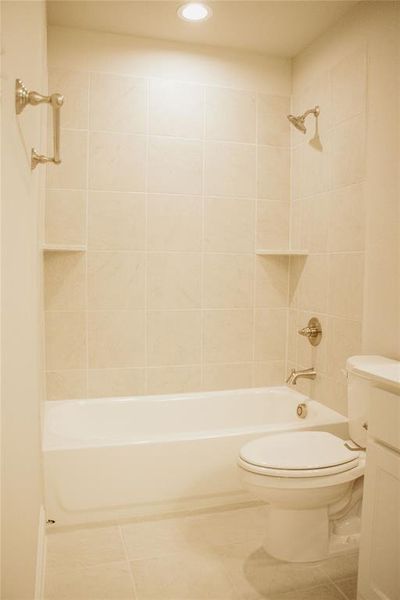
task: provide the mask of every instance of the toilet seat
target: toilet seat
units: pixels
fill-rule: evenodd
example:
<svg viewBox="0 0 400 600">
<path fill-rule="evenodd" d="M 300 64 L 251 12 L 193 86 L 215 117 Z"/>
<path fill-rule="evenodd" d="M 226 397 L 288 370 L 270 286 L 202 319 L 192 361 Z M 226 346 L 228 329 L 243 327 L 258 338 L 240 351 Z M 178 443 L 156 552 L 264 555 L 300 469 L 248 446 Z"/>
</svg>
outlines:
<svg viewBox="0 0 400 600">
<path fill-rule="evenodd" d="M 359 465 L 361 452 L 357 451 L 352 451 L 346 448 L 344 440 L 327 432 L 309 431 L 276 434 L 257 439 L 247 443 L 242 447 L 239 457 L 239 465 L 246 470 L 255 473 L 274 477 L 299 478 L 322 477 L 342 473 L 355 468 Z"/>
</svg>

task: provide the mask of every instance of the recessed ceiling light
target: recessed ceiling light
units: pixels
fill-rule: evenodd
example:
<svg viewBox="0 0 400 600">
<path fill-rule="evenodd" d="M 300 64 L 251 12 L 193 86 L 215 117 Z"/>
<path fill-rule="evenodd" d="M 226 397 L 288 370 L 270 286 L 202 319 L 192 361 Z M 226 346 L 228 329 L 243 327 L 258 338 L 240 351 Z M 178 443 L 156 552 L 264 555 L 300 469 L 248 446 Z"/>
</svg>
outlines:
<svg viewBox="0 0 400 600">
<path fill-rule="evenodd" d="M 178 16 L 182 19 L 186 21 L 196 22 L 203 21 L 207 19 L 211 16 L 212 12 L 211 8 L 205 4 L 201 3 L 190 2 L 179 7 L 178 11 Z"/>
</svg>

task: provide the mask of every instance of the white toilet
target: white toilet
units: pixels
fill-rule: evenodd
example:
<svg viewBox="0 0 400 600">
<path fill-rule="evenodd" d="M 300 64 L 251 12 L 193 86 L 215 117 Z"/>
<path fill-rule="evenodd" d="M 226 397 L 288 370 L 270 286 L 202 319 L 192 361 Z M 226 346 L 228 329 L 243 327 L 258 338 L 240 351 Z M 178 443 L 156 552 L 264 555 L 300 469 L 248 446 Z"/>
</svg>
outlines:
<svg viewBox="0 0 400 600">
<path fill-rule="evenodd" d="M 349 433 L 351 440 L 346 441 L 328 432 L 316 431 L 297 431 L 271 435 L 251 441 L 241 448 L 238 462 L 240 475 L 244 487 L 255 496 L 269 504 L 267 518 L 264 547 L 269 554 L 279 559 L 291 562 L 304 562 L 321 560 L 342 549 L 357 545 L 360 522 L 358 517 L 349 518 L 349 514 L 360 511 L 365 460 L 366 428 L 366 414 L 369 390 L 369 381 L 356 374 L 350 358 L 347 364 L 348 378 Z"/>
</svg>

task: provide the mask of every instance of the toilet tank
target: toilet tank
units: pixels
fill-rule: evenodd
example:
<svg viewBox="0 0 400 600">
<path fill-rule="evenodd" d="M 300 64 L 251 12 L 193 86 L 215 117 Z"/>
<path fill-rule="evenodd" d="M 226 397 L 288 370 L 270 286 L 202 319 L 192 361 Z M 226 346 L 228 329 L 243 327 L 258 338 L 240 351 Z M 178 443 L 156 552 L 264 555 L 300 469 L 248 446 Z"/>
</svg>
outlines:
<svg viewBox="0 0 400 600">
<path fill-rule="evenodd" d="M 362 447 L 366 447 L 367 436 L 368 408 L 371 391 L 376 382 L 391 383 L 395 374 L 399 368 L 399 362 L 380 356 L 353 356 L 348 359 L 346 364 L 347 372 L 347 388 L 349 431 L 350 438 L 357 444 Z"/>
</svg>

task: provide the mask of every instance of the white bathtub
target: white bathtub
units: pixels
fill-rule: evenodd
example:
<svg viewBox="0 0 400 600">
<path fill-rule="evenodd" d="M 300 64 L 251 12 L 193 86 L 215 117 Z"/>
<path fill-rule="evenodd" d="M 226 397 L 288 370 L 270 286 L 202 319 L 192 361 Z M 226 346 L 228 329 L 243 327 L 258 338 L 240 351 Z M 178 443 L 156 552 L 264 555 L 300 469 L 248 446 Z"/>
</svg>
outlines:
<svg viewBox="0 0 400 600">
<path fill-rule="evenodd" d="M 294 429 L 322 429 L 346 436 L 348 419 L 321 404 L 285 387 L 272 387 L 231 391 L 124 398 L 46 402 L 43 448 L 44 453 L 47 517 L 62 525 L 125 519 L 163 513 L 214 507 L 251 500 L 241 489 L 237 479 L 236 460 L 240 446 L 249 440 L 269 433 Z M 298 402 L 308 402 L 308 416 L 301 420 L 296 413 Z"/>
</svg>

